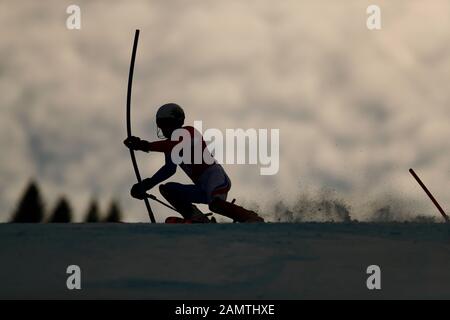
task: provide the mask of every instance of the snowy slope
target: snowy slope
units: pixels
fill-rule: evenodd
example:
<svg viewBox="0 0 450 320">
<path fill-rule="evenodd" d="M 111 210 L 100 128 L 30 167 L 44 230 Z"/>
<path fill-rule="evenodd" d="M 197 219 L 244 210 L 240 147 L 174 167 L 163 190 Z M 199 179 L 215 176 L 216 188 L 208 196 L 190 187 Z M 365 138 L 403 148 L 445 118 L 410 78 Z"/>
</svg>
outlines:
<svg viewBox="0 0 450 320">
<path fill-rule="evenodd" d="M 112 298 L 211 299 L 221 298 L 248 299 L 352 298 L 450 298 L 450 229 L 445 224 L 258 224 L 176 225 L 114 224 L 20 225 L 0 224 L 0 298 Z M 378 264 L 382 270 L 382 291 L 375 292 L 366 290 L 366 267 L 372 264 Z M 66 287 L 66 267 L 72 264 L 80 265 L 82 272 L 82 291 L 68 291 Z"/>
</svg>

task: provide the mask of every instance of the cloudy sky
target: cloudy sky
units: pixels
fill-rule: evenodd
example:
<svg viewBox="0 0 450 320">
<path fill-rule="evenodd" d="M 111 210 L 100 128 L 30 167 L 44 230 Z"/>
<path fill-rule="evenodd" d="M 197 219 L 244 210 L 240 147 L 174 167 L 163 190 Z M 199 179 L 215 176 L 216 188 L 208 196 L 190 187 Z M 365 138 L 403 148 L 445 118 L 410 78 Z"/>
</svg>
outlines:
<svg viewBox="0 0 450 320">
<path fill-rule="evenodd" d="M 241 203 L 257 203 L 263 208 L 280 199 L 288 203 L 294 201 L 299 194 L 322 194 L 341 199 L 350 206 L 354 217 L 363 218 L 376 206 L 393 205 L 399 213 L 436 215 L 436 211 L 408 173 L 410 167 L 415 168 L 445 208 L 450 208 L 449 180 L 450 176 L 450 57 L 450 2 L 445 0 L 373 1 L 350 0 L 342 1 L 270 0 L 236 1 L 61 1 L 3 0 L 0 4 L 0 220 L 7 221 L 20 194 L 31 177 L 39 180 L 49 209 L 60 194 L 69 195 L 80 221 L 91 196 L 99 197 L 103 207 L 114 197 L 120 200 L 128 221 L 148 221 L 143 202 L 130 199 L 128 191 L 135 179 L 128 153 L 122 144 L 125 133 L 125 101 L 130 54 L 135 28 L 141 29 L 134 82 L 133 103 L 133 129 L 135 134 L 148 139 L 155 139 L 154 113 L 159 105 L 171 101 L 180 103 L 187 111 L 187 122 L 202 119 L 206 128 L 280 128 L 280 172 L 274 176 L 260 176 L 258 166 L 225 165 L 234 186 L 230 195 Z M 373 3 L 381 4 L 382 12 L 382 31 L 369 31 L 366 27 L 366 7 Z M 82 30 L 66 30 L 66 9 L 72 3 L 81 7 Z M 162 163 L 161 155 L 139 155 L 140 168 L 144 176 L 150 176 Z M 168 212 L 155 205 L 159 221 Z M 189 181 L 179 171 L 174 179 Z"/>
</svg>

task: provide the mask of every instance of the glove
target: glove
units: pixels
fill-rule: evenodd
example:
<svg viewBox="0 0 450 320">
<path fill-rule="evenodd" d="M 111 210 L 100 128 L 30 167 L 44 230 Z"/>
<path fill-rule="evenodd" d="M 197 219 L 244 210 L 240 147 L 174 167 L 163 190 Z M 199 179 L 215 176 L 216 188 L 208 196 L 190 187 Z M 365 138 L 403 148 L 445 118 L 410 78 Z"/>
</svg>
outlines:
<svg viewBox="0 0 450 320">
<path fill-rule="evenodd" d="M 127 148 L 128 147 L 130 149 L 139 151 L 140 150 L 144 151 L 145 145 L 146 145 L 146 141 L 142 140 L 138 137 L 132 136 L 128 137 L 123 141 L 123 142 Z"/>
<path fill-rule="evenodd" d="M 137 199 L 142 200 L 145 198 L 146 198 L 146 193 L 147 189 L 142 185 L 142 181 L 141 183 L 136 183 L 136 184 L 132 186 L 130 193 L 132 197 Z"/>
<path fill-rule="evenodd" d="M 153 180 L 150 178 L 148 178 L 143 180 L 139 183 L 137 183 L 132 187 L 130 192 L 131 196 L 137 199 L 142 200 L 148 196 L 146 192 L 152 188 L 153 188 L 154 184 Z"/>
</svg>

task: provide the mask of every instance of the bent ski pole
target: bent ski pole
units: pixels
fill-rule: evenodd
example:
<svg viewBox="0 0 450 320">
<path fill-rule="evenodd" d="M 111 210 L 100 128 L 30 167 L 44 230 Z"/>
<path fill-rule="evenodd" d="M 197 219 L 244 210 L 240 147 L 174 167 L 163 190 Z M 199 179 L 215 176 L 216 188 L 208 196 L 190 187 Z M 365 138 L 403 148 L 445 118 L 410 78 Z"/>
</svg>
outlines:
<svg viewBox="0 0 450 320">
<path fill-rule="evenodd" d="M 127 92 L 126 111 L 126 121 L 127 137 L 132 136 L 131 119 L 131 108 L 132 86 L 133 78 L 135 61 L 139 35 L 140 30 L 136 30 L 133 45 L 129 73 Z M 139 183 L 142 181 L 136 158 L 135 154 L 133 149 L 129 149 L 131 159 L 136 178 Z M 151 207 L 147 198 L 143 198 L 151 223 L 155 223 L 156 221 Z"/>
</svg>

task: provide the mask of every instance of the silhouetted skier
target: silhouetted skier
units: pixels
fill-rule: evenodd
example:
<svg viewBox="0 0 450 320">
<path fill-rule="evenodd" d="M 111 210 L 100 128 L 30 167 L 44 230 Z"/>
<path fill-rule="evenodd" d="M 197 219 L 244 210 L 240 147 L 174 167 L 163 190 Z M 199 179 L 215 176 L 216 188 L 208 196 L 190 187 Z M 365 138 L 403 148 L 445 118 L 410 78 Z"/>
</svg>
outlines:
<svg viewBox="0 0 450 320">
<path fill-rule="evenodd" d="M 165 164 L 150 178 L 145 179 L 140 183 L 135 184 L 131 189 L 131 194 L 134 198 L 143 199 L 147 196 L 146 192 L 172 176 L 176 171 L 177 166 L 171 157 L 172 149 L 183 141 L 183 137 L 177 140 L 171 140 L 174 131 L 182 128 L 189 137 L 188 143 L 191 147 L 191 159 L 190 163 L 181 162 L 178 166 L 192 179 L 193 184 L 184 184 L 173 182 L 164 183 L 159 186 L 160 193 L 180 212 L 185 219 L 203 223 L 210 221 L 193 203 L 207 204 L 211 211 L 224 215 L 238 221 L 263 221 L 255 213 L 225 201 L 232 183 L 221 165 L 217 163 L 209 152 L 201 134 L 192 126 L 183 126 L 185 118 L 184 110 L 178 104 L 170 103 L 162 106 L 158 109 L 156 116 L 156 123 L 158 127 L 158 137 L 160 132 L 165 140 L 152 142 L 146 141 L 134 136 L 128 137 L 123 143 L 130 149 L 147 152 L 153 151 L 165 153 Z M 197 148 L 201 148 L 201 159 L 194 158 Z"/>
</svg>

